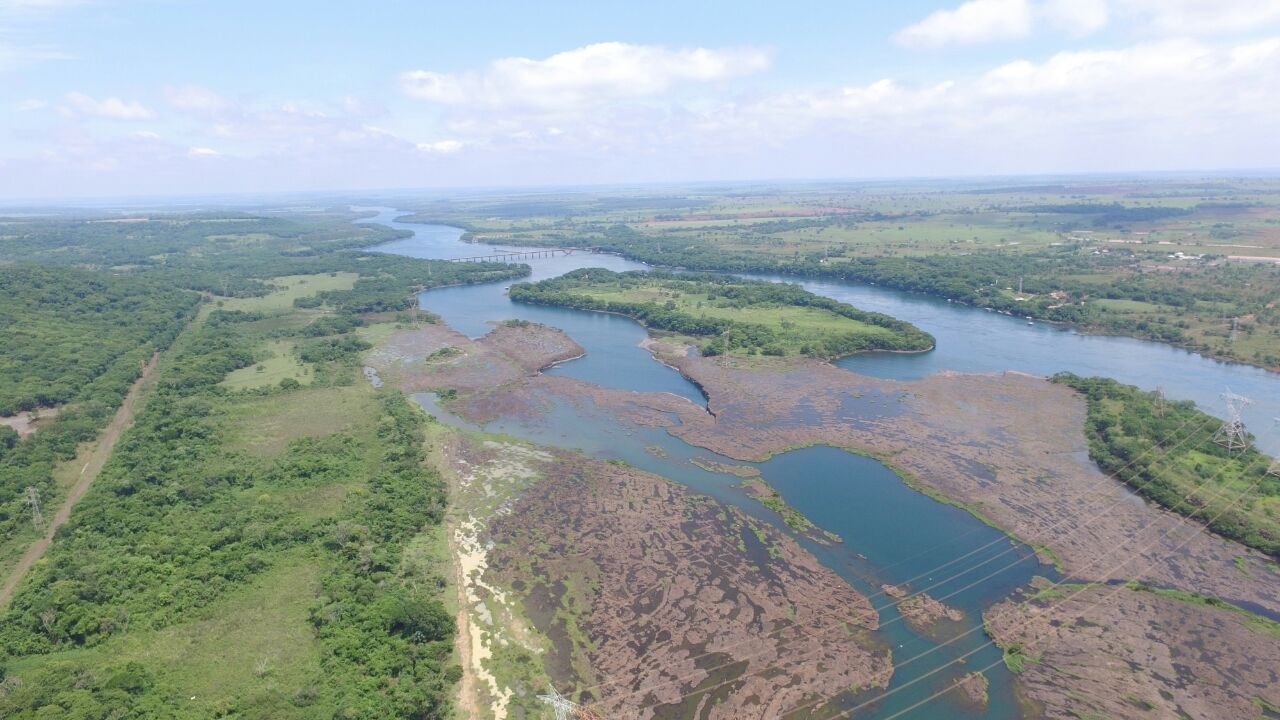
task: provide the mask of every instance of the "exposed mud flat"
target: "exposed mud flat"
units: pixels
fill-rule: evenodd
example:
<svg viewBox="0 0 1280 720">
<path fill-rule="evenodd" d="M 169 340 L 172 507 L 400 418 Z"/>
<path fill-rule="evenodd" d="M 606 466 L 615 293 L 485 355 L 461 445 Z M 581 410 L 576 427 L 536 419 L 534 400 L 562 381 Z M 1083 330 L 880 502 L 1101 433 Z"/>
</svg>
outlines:
<svg viewBox="0 0 1280 720">
<path fill-rule="evenodd" d="M 787 537 L 733 509 L 656 476 L 567 453 L 558 453 L 556 461 L 544 467 L 544 479 L 490 526 L 492 574 L 504 585 L 522 588 L 527 613 L 557 647 L 548 663 L 556 682 L 577 683 L 578 693 L 606 716 L 738 718 L 777 717 L 806 702 L 859 689 L 886 687 L 892 671 L 889 653 L 870 634 L 879 621 L 871 603 Z"/>
<path fill-rule="evenodd" d="M 923 490 L 968 507 L 1029 544 L 1051 550 L 1066 575 L 1085 581 L 1141 579 L 1151 584 L 1210 594 L 1280 614 L 1280 572 L 1263 554 L 1205 531 L 1201 525 L 1143 501 L 1087 460 L 1084 401 L 1069 389 L 1026 374 L 970 375 L 946 373 L 907 383 L 860 376 L 820 361 L 802 359 L 704 358 L 664 343 L 651 343 L 649 348 L 703 387 L 710 399 L 707 410 L 675 397 L 588 389 L 593 401 L 637 423 L 659 425 L 689 443 L 741 460 L 758 460 L 792 447 L 824 443 L 873 453 L 909 475 Z M 542 386 L 568 392 L 567 382 L 537 379 Z"/>
<path fill-rule="evenodd" d="M 988 705 L 989 699 L 988 693 L 989 683 L 987 677 L 981 672 L 975 671 L 965 674 L 953 687 L 952 694 L 958 696 L 964 704 L 978 710 L 985 710 Z"/>
<path fill-rule="evenodd" d="M 1023 603 L 1003 602 L 985 613 L 989 631 L 1004 648 L 1018 647 L 1028 659 L 1019 678 L 1024 696 L 1041 706 L 1048 718 L 1106 717 L 1115 719 L 1180 718 L 1210 719 L 1280 717 L 1280 636 L 1251 627 L 1248 618 L 1238 613 L 1121 587 L 1092 587 L 1062 598 Z M 1263 712 L 1269 703 L 1271 714 Z"/>
<path fill-rule="evenodd" d="M 543 688 L 528 677 L 514 678 L 509 659 L 517 651 L 544 667 L 558 687 L 606 713 L 646 718 L 776 716 L 805 703 L 887 686 L 892 672 L 890 653 L 873 635 L 879 618 L 870 601 L 783 534 L 733 509 L 657 476 L 575 454 L 450 435 L 440 450 L 455 494 L 449 529 L 459 572 L 465 705 L 485 717 L 519 717 Z M 472 421 L 537 412 L 538 398 L 565 379 L 538 375 L 538 369 L 582 352 L 558 330 L 534 326 L 503 326 L 476 342 L 439 325 L 401 332 L 370 354 L 368 362 L 382 378 L 405 390 L 455 388 L 459 395 L 451 407 Z"/>
<path fill-rule="evenodd" d="M 936 634 L 942 629 L 937 626 L 945 620 L 956 624 L 964 619 L 964 613 L 958 609 L 947 605 L 924 593 L 919 593 L 903 599 L 898 605 L 898 610 L 909 625 L 922 634 Z"/>
<path fill-rule="evenodd" d="M 435 369 L 402 376 L 418 388 L 449 386 L 460 390 L 451 410 L 479 424 L 499 416 L 534 417 L 558 403 L 590 403 L 632 423 L 661 428 L 687 442 L 735 459 L 753 462 L 794 447 L 823 443 L 868 452 L 889 462 L 925 492 L 965 506 L 1020 539 L 1050 552 L 1070 580 L 1093 582 L 1130 580 L 1210 595 L 1280 615 L 1280 570 L 1262 554 L 1208 533 L 1199 524 L 1144 502 L 1087 460 L 1083 401 L 1067 388 L 1019 373 L 984 375 L 941 374 L 909 383 L 868 378 L 809 359 L 699 357 L 666 342 L 647 342 L 650 351 L 699 385 L 709 397 L 706 409 L 675 395 L 612 390 L 566 377 L 541 375 L 505 353 L 526 346 L 473 342 L 443 327 L 416 351 L 426 356 L 447 344 L 464 350 L 440 382 Z M 776 623 L 778 609 L 809 600 L 778 595 L 827 577 L 840 592 L 854 592 L 802 552 L 788 577 L 771 570 L 784 539 L 763 543 L 735 513 L 649 475 L 564 455 L 547 481 L 500 522 L 490 573 L 504 573 L 502 584 L 538 576 L 549 582 L 521 589 L 527 611 L 556 645 L 548 657 L 553 677 L 613 685 L 588 693 L 607 712 L 650 708 L 648 717 L 687 717 L 706 709 L 713 717 L 774 716 L 783 705 L 796 706 L 801 697 L 887 683 L 889 666 L 877 667 L 875 651 L 796 666 L 801 685 L 764 687 L 765 677 L 733 682 L 753 665 L 787 664 L 785 647 L 758 644 L 776 625 L 723 631 L 762 655 L 739 660 L 716 633 L 680 635 L 675 630 L 766 619 Z M 1205 628 L 1232 626 L 1246 646 L 1259 640 L 1236 614 L 1124 590 L 1112 621 L 1091 620 L 1082 612 L 1043 620 L 1052 631 L 1045 639 L 1045 668 L 1062 668 L 1073 657 L 1088 657 L 1099 625 L 1118 629 L 1139 668 L 1127 682 L 1164 700 L 1129 702 L 1117 678 L 1083 679 L 1082 700 L 1070 698 L 1078 680 L 1068 674 L 1038 677 L 1032 667 L 1021 676 L 1027 698 L 1051 709 L 1085 701 L 1103 710 L 1081 710 L 1116 717 L 1153 717 L 1179 703 L 1191 717 L 1229 717 L 1221 713 L 1197 716 L 1193 698 L 1208 697 L 1205 707 L 1246 707 L 1263 681 L 1215 655 L 1200 660 L 1208 674 L 1168 672 L 1152 664 L 1162 656 L 1170 667 L 1204 643 Z M 922 628 L 947 624 L 946 612 L 926 602 L 899 611 L 920 614 Z M 1032 612 L 1006 603 L 988 615 L 993 624 L 1014 612 Z M 1143 683 L 1167 683 L 1179 686 L 1173 701 Z M 1280 667 L 1275 658 L 1259 649 L 1254 667 Z M 1010 643 L 1020 642 L 1009 623 L 993 634 Z M 845 666 L 859 668 L 859 681 L 831 676 Z M 714 688 L 677 706 L 671 703 L 701 686 Z M 726 571 L 746 579 L 724 584 Z"/>
<path fill-rule="evenodd" d="M 481 346 L 495 350 L 513 360 L 529 374 L 534 374 L 552 365 L 583 356 L 585 350 L 562 331 L 535 323 L 512 324 L 502 322 L 478 341 Z"/>
<path fill-rule="evenodd" d="M 537 324 L 518 326 L 500 325 L 479 340 L 473 340 L 443 324 L 433 324 L 395 332 L 367 355 L 367 362 L 383 381 L 409 392 L 452 389 L 460 393 L 486 391 L 516 383 L 550 365 L 582 355 L 583 349 L 562 331 Z"/>
</svg>

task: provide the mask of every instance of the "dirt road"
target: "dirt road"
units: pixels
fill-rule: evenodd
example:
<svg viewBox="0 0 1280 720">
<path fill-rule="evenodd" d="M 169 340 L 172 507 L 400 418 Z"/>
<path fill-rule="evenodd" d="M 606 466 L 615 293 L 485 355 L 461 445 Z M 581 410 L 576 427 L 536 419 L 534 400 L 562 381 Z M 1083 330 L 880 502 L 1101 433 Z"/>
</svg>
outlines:
<svg viewBox="0 0 1280 720">
<path fill-rule="evenodd" d="M 50 546 L 55 533 L 68 519 L 73 506 L 83 497 L 113 451 L 115 445 L 125 429 L 132 423 L 134 404 L 142 388 L 150 379 L 155 369 L 159 356 L 157 352 L 145 365 L 141 376 L 130 389 L 115 416 L 103 431 L 76 482 L 46 528 L 45 535 L 32 544 L 18 562 L 0 590 L 0 609 L 7 607 L 14 593 L 24 577 Z"/>
</svg>

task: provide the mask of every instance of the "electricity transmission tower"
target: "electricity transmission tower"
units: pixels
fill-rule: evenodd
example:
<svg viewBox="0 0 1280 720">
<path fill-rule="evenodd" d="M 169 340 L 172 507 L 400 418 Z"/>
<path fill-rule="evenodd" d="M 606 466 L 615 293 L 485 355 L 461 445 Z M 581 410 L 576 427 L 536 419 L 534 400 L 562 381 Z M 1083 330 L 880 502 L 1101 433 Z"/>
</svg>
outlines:
<svg viewBox="0 0 1280 720">
<path fill-rule="evenodd" d="M 43 529 L 44 525 L 44 521 L 40 507 L 39 493 L 37 488 L 29 485 L 26 489 L 27 501 L 32 513 L 32 520 L 34 525 L 37 530 Z"/>
<path fill-rule="evenodd" d="M 1228 418 L 1215 434 L 1213 441 L 1223 446 L 1232 452 L 1245 449 L 1250 445 L 1241 415 L 1244 408 L 1252 403 L 1250 399 L 1234 393 L 1229 388 L 1220 396 L 1227 405 Z"/>
<path fill-rule="evenodd" d="M 602 720 L 601 716 L 595 711 L 578 704 L 564 697 L 553 686 L 549 685 L 549 693 L 545 695 L 537 695 L 539 699 L 554 709 L 556 716 L 556 720 Z"/>
<path fill-rule="evenodd" d="M 1155 393 L 1155 410 L 1158 417 L 1162 417 L 1165 409 L 1166 397 L 1164 386 L 1157 386 Z"/>
</svg>

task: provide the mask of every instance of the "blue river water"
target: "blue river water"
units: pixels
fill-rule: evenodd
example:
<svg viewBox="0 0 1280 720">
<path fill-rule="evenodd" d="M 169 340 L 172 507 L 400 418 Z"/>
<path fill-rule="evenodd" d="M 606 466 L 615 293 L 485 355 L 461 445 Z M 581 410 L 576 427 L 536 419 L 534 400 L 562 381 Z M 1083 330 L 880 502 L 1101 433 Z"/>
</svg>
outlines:
<svg viewBox="0 0 1280 720">
<path fill-rule="evenodd" d="M 577 449 L 604 459 L 619 459 L 721 500 L 790 534 L 826 565 L 872 599 L 881 615 L 880 639 L 892 648 L 896 670 L 885 698 L 856 711 L 856 717 L 938 720 L 945 718 L 1019 718 L 1010 675 L 981 629 L 981 611 L 1025 586 L 1034 575 L 1057 577 L 1052 567 L 1040 564 L 1031 551 L 961 510 L 916 493 L 879 462 L 834 448 L 816 447 L 788 452 L 759 464 L 739 463 L 687 445 L 661 430 L 632 425 L 583 402 L 557 407 L 544 417 L 520 421 L 501 419 L 483 428 L 548 445 Z M 900 379 L 918 378 L 937 371 L 996 372 L 1009 369 L 1045 375 L 1062 370 L 1107 375 L 1148 388 L 1162 385 L 1169 397 L 1192 399 L 1211 412 L 1225 387 L 1256 399 L 1245 420 L 1258 431 L 1262 447 L 1277 447 L 1267 422 L 1280 412 L 1280 377 L 1250 367 L 1215 362 L 1182 350 L 1125 338 L 1078 335 L 1072 331 L 871 286 L 803 281 L 810 291 L 913 322 L 938 338 L 937 350 L 920 355 L 876 354 L 846 358 L 837 364 L 858 373 Z M 639 344 L 647 335 L 637 323 L 619 316 L 511 303 L 502 283 L 436 289 L 420 294 L 421 305 L 471 337 L 484 335 L 496 320 L 520 318 L 562 328 L 585 348 L 586 356 L 548 371 L 619 389 L 670 392 L 703 404 L 699 390 L 673 370 L 655 362 Z M 789 531 L 779 517 L 742 492 L 739 477 L 705 470 L 692 462 L 695 458 L 754 466 L 787 503 L 844 541 L 828 545 Z M 463 243 L 457 228 L 397 223 L 397 211 L 377 207 L 371 221 L 414 232 L 415 236 L 377 246 L 377 250 L 427 258 L 460 258 L 499 252 L 505 248 Z M 911 631 L 880 587 L 885 584 L 908 584 L 966 613 L 947 637 L 930 637 Z M 989 681 L 990 708 L 981 712 L 943 697 L 906 712 L 971 669 L 984 669 Z M 535 281 L 584 266 L 616 270 L 645 269 L 644 265 L 608 255 L 577 254 L 529 261 Z M 424 394 L 417 399 L 438 417 L 466 428 Z"/>
</svg>

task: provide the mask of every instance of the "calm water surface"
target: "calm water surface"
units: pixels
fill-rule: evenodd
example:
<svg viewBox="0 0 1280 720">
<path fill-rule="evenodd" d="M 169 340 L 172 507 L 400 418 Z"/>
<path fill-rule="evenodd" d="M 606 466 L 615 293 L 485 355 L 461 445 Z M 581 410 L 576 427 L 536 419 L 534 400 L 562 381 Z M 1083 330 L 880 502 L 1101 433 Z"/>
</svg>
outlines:
<svg viewBox="0 0 1280 720">
<path fill-rule="evenodd" d="M 839 535 L 844 542 L 825 546 L 802 536 L 795 538 L 822 562 L 872 599 L 881 614 L 880 638 L 892 648 L 896 666 L 889 697 L 869 708 L 858 709 L 857 717 L 891 717 L 940 690 L 964 672 L 989 666 L 991 708 L 982 714 L 939 699 L 901 716 L 925 720 L 978 717 L 999 720 L 1017 717 L 1011 677 L 981 630 L 981 610 L 1023 588 L 1035 574 L 1057 577 L 1052 568 L 1038 563 L 1033 552 L 964 512 L 912 491 L 879 462 L 827 446 L 787 452 L 755 466 L 786 501 L 821 527 Z M 803 281 L 809 291 L 911 321 L 938 338 L 938 350 L 922 355 L 876 354 L 844 359 L 837 364 L 859 373 L 897 379 L 918 378 L 944 369 L 971 372 L 1020 371 L 1044 375 L 1064 370 L 1086 375 L 1103 374 L 1147 388 L 1163 385 L 1169 397 L 1191 399 L 1214 413 L 1217 394 L 1227 387 L 1256 399 L 1246 418 L 1266 448 L 1280 447 L 1266 423 L 1280 412 L 1280 378 L 1257 369 L 1212 361 L 1182 350 L 1125 338 L 1078 335 L 1072 331 L 871 286 Z M 475 338 L 487 332 L 495 321 L 517 317 L 562 328 L 588 351 L 586 356 L 549 370 L 613 388 L 674 393 L 704 404 L 696 387 L 653 359 L 638 344 L 647 334 L 636 322 L 612 315 L 512 303 L 498 284 L 429 290 L 420 296 L 422 306 L 442 316 L 453 327 Z M 689 486 L 788 532 L 779 517 L 742 493 L 739 478 L 704 470 L 689 462 L 696 457 L 735 462 L 684 443 L 659 429 L 639 427 L 585 403 L 559 404 L 546 416 L 526 421 L 498 420 L 483 429 L 518 436 L 537 443 L 577 449 L 604 459 L 618 459 Z M 879 587 L 884 583 L 906 583 L 964 611 L 966 617 L 947 638 L 929 638 L 910 631 Z M 456 258 L 488 254 L 505 248 L 463 243 L 458 228 L 395 223 L 396 211 L 379 207 L 372 221 L 415 232 L 415 236 L 378 246 L 378 250 L 428 258 Z M 536 281 L 582 267 L 603 267 L 618 271 L 647 267 L 612 255 L 578 255 L 529 261 Z M 419 402 L 446 421 L 470 427 L 436 407 L 430 395 L 419 395 Z"/>
</svg>

